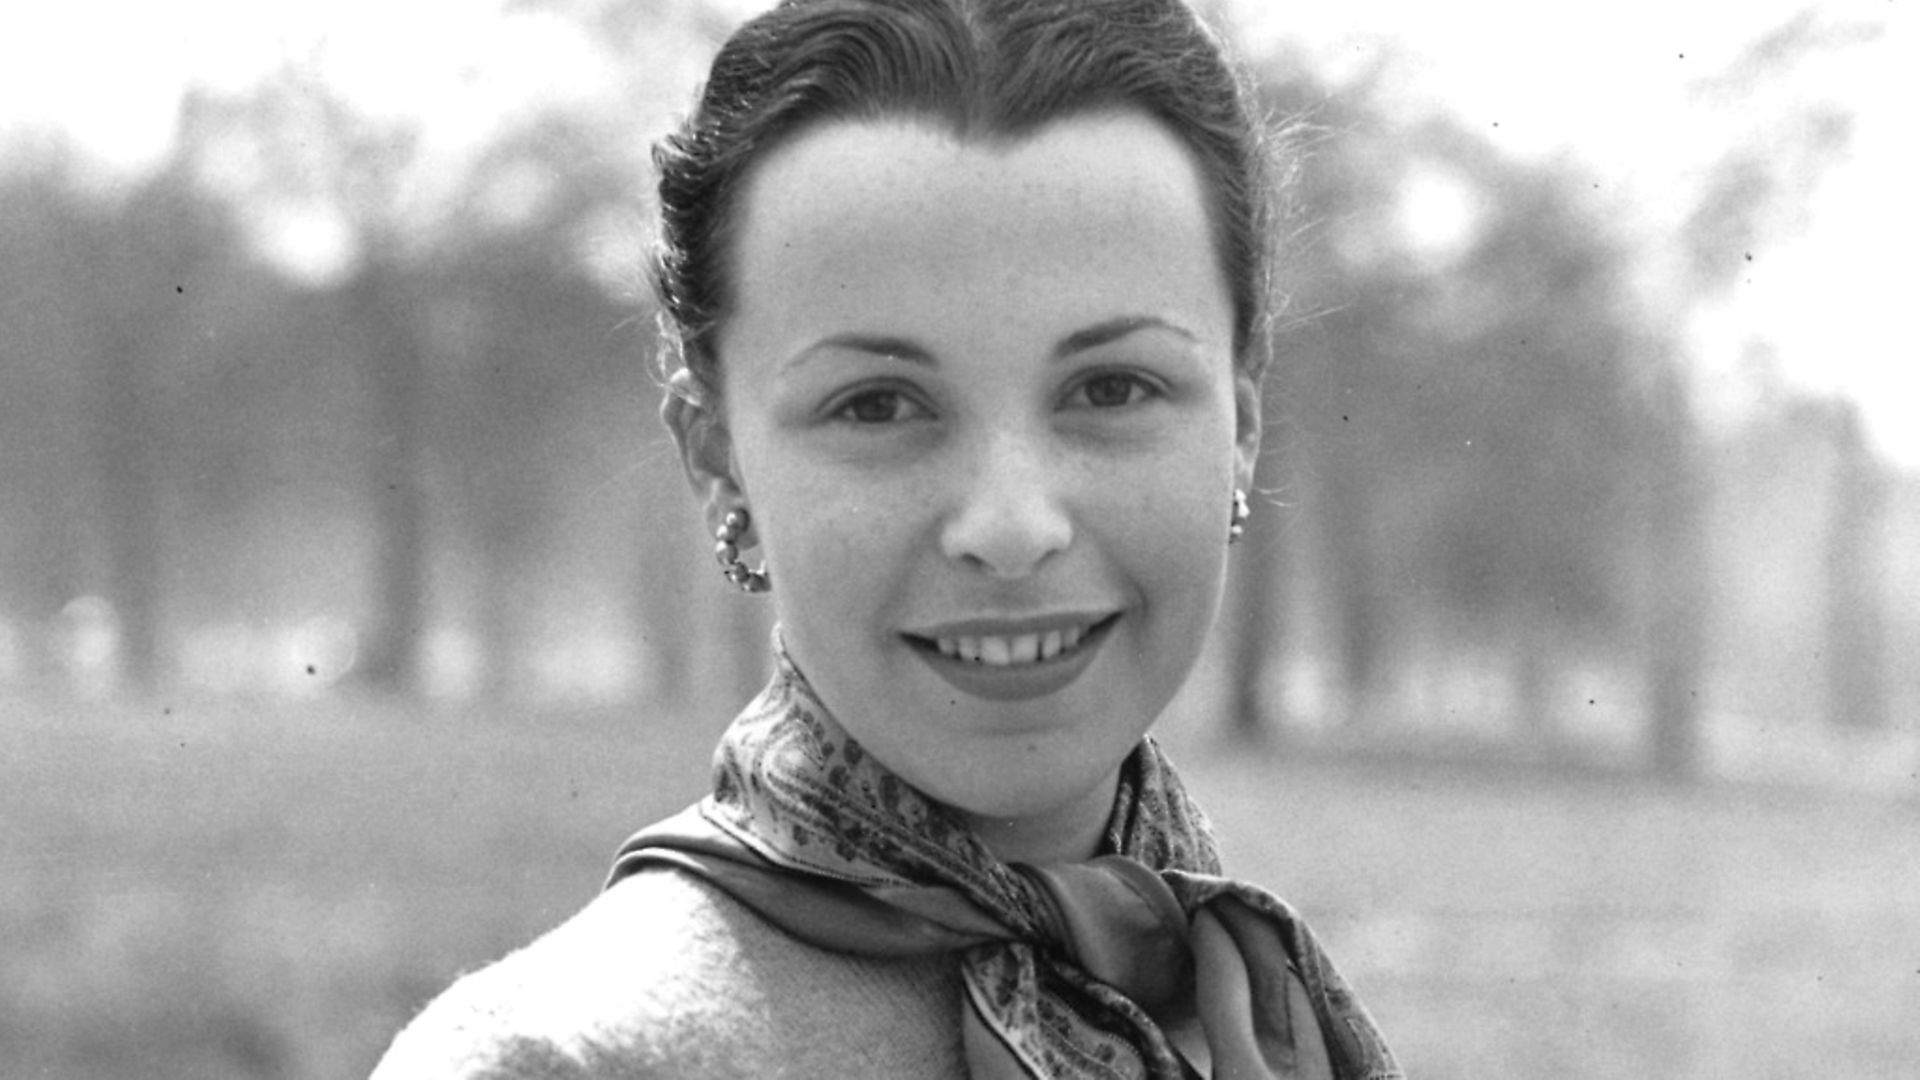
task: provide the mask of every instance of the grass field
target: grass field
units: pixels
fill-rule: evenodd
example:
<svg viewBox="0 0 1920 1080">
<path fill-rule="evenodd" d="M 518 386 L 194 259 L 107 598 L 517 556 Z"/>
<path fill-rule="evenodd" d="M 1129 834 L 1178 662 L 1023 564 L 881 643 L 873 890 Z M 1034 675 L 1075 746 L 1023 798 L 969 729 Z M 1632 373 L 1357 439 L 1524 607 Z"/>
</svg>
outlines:
<svg viewBox="0 0 1920 1080">
<path fill-rule="evenodd" d="M 45 701 L 0 697 L 0 1078 L 346 1078 L 364 1075 L 408 1015 L 456 973 L 499 954 L 556 922 L 595 892 L 611 851 L 628 832 L 698 795 L 716 727 L 650 716 L 644 711 L 403 710 L 366 701 L 168 700 L 137 707 Z M 1672 790 L 1634 783 L 1286 760 L 1226 751 L 1204 736 L 1175 731 L 1168 739 L 1218 823 L 1234 870 L 1285 893 L 1313 920 L 1419 1077 L 1780 1077 L 1920 1075 L 1920 802 L 1725 788 Z"/>
</svg>

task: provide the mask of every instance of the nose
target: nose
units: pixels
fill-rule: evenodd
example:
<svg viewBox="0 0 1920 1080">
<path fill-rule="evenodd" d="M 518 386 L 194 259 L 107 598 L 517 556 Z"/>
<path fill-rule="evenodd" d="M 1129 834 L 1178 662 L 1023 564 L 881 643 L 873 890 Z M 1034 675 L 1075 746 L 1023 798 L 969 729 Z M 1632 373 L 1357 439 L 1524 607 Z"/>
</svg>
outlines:
<svg viewBox="0 0 1920 1080">
<path fill-rule="evenodd" d="M 959 461 L 959 501 L 942 526 L 941 543 L 945 557 L 1003 580 L 1017 580 L 1035 573 L 1050 556 L 1067 548 L 1073 540 L 1072 521 L 1060 499 L 1063 470 L 1036 440 L 1016 434 L 999 434 L 986 440 L 982 451 Z"/>
</svg>

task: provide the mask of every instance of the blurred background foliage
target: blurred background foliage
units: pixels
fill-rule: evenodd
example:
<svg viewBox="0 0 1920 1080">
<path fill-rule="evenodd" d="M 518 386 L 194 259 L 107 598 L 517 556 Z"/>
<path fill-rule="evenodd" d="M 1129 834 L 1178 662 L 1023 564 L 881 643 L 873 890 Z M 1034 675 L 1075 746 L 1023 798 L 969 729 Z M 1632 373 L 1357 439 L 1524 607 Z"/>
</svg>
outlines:
<svg viewBox="0 0 1920 1080">
<path fill-rule="evenodd" d="M 181 683 L 294 688 L 352 684 L 456 698 L 510 694 L 682 699 L 720 674 L 724 702 L 755 681 L 762 638 L 723 589 L 693 587 L 705 548 L 657 422 L 651 308 L 640 270 L 650 192 L 645 153 L 728 21 L 701 6 L 548 5 L 523 12 L 563 23 L 611 74 L 587 92 L 522 99 L 481 137 L 456 139 L 423 116 L 378 114 L 292 64 L 247 91 L 188 95 L 170 155 L 141 176 L 104 176 L 56 135 L 14 137 L 1 178 L 5 441 L 0 555 L 5 677 L 153 691 Z M 1260 519 L 1229 628 L 1231 721 L 1245 737 L 1285 738 L 1298 726 L 1381 734 L 1460 721 L 1550 758 L 1587 755 L 1576 672 L 1601 681 L 1608 727 L 1630 722 L 1640 763 L 1682 774 L 1700 769 L 1700 727 L 1721 713 L 1885 731 L 1920 702 L 1920 672 L 1890 663 L 1920 647 L 1912 477 L 1872 455 L 1850 403 L 1776 388 L 1757 419 L 1735 430 L 1704 430 L 1692 408 L 1680 320 L 1735 280 L 1846 138 L 1845 114 L 1809 105 L 1783 120 L 1798 141 L 1730 145 L 1666 252 L 1637 249 L 1597 180 L 1569 161 L 1521 162 L 1448 117 L 1401 120 L 1375 105 L 1391 58 L 1335 87 L 1283 50 L 1258 59 L 1270 112 L 1300 120 L 1285 239 Z"/>
<path fill-rule="evenodd" d="M 767 613 L 722 584 L 657 413 L 652 304 L 640 276 L 651 194 L 645 147 L 680 107 L 731 17 L 698 3 L 610 4 L 516 3 L 515 15 L 567 39 L 593 77 L 507 101 L 480 135 L 353 101 L 295 62 L 248 89 L 190 92 L 166 157 L 138 175 L 104 172 L 55 132 L 13 132 L 0 167 L 0 689 L 13 723 L 7 949 L 30 972 L 0 1007 L 1 1066 L 10 1075 L 329 1075 L 367 1067 L 387 1032 L 448 974 L 524 939 L 593 885 L 544 870 L 639 821 L 622 782 L 668 776 L 636 798 L 661 812 L 698 791 L 705 744 L 761 678 Z M 1684 324 L 1781 235 L 1848 136 L 1844 110 L 1801 100 L 1771 116 L 1768 139 L 1730 141 L 1674 233 L 1650 249 L 1597 178 L 1569 160 L 1518 161 L 1457 119 L 1398 117 L 1378 104 L 1394 61 L 1336 79 L 1278 48 L 1254 57 L 1271 111 L 1300 119 L 1257 510 L 1217 640 L 1171 724 L 1198 748 L 1223 742 L 1271 768 L 1230 791 L 1303 783 L 1297 761 L 1350 770 L 1360 791 L 1433 767 L 1510 777 L 1579 777 L 1658 793 L 1648 837 L 1691 815 L 1759 784 L 1910 808 L 1920 761 L 1920 479 L 1873 453 L 1854 404 L 1769 381 L 1764 343 L 1751 356 L 1760 403 L 1740 426 L 1706 426 L 1694 405 Z M 333 919 L 347 967 L 314 976 L 309 943 L 247 954 L 192 911 L 208 876 L 283 863 L 303 842 L 337 855 L 400 813 L 437 821 L 473 850 L 348 863 L 347 882 L 407 873 L 440 913 L 454 897 L 466 931 L 393 965 L 422 932 L 395 910 L 296 873 L 220 888 L 212 909 L 262 933 Z M 84 916 L 114 894 L 74 863 L 188 854 L 140 892 L 180 908 L 120 910 L 120 931 Z M 1379 973 L 1433 1075 L 1468 1075 L 1487 1064 L 1416 1021 L 1437 983 Z M 1370 901 L 1293 870 L 1367 959 L 1382 925 Z M 1517 1042 L 1509 1060 L 1573 1075 L 1644 1075 L 1631 1052 L 1612 1062 Z M 512 765 L 538 777 L 484 802 L 487 830 L 462 830 L 463 759 L 482 777 Z M 1804 19 L 1755 44 L 1741 63 L 1780 65 L 1819 35 Z M 1680 1038 L 1683 1075 L 1724 1075 L 1731 1050 L 1697 1033 Z M 480 905 L 475 860 L 497 859 L 521 886 Z M 255 994 L 304 978 L 320 1001 L 255 1012 Z M 642 730 L 638 774 L 587 764 Z M 1849 802 L 1873 829 L 1911 829 L 1910 811 Z M 600 792 L 605 815 L 558 825 L 584 783 Z M 195 840 L 126 831 L 156 813 L 178 815 Z M 1869 1073 L 1885 1061 L 1850 1032 L 1821 1029 Z M 50 949 L 122 972 L 73 983 Z M 176 785 L 173 739 L 211 754 Z M 212 1004 L 137 1004 L 178 986 Z M 1920 934 L 1910 917 L 1880 929 L 1910 947 Z M 1773 1022 L 1760 1008 L 1701 1024 Z M 355 980 L 378 984 L 355 1010 Z"/>
</svg>

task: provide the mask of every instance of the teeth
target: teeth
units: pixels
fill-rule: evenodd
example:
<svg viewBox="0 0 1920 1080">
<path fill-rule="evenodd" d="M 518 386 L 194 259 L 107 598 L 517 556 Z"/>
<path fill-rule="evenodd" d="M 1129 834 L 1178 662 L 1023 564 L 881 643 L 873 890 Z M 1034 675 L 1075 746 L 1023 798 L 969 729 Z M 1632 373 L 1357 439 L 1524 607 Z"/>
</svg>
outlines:
<svg viewBox="0 0 1920 1080">
<path fill-rule="evenodd" d="M 1008 637 L 982 636 L 939 637 L 934 643 L 941 655 L 990 666 L 1003 667 L 1049 660 L 1075 647 L 1086 635 L 1087 627 L 1075 626 L 1064 629 Z"/>
</svg>

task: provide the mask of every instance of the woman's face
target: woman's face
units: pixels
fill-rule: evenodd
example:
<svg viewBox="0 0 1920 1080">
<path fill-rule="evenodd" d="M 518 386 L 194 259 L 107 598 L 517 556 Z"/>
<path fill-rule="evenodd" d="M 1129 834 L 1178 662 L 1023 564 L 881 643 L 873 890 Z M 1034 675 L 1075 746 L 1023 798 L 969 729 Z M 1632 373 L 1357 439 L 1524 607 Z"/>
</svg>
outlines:
<svg viewBox="0 0 1920 1080">
<path fill-rule="evenodd" d="M 720 342 L 725 415 L 688 459 L 706 486 L 713 520 L 731 504 L 749 507 L 790 654 L 850 735 L 921 790 L 969 814 L 987 837 L 1023 857 L 1081 857 L 1096 837 L 1108 814 L 1118 767 L 1187 676 L 1218 608 L 1234 487 L 1248 484 L 1258 437 L 1254 388 L 1232 365 L 1233 309 L 1213 247 L 1202 177 L 1182 143 L 1142 113 L 1105 113 L 1063 121 L 1016 141 L 963 141 L 935 126 L 907 120 L 840 122 L 810 130 L 759 163 L 740 204 L 732 263 L 736 302 Z"/>
</svg>

